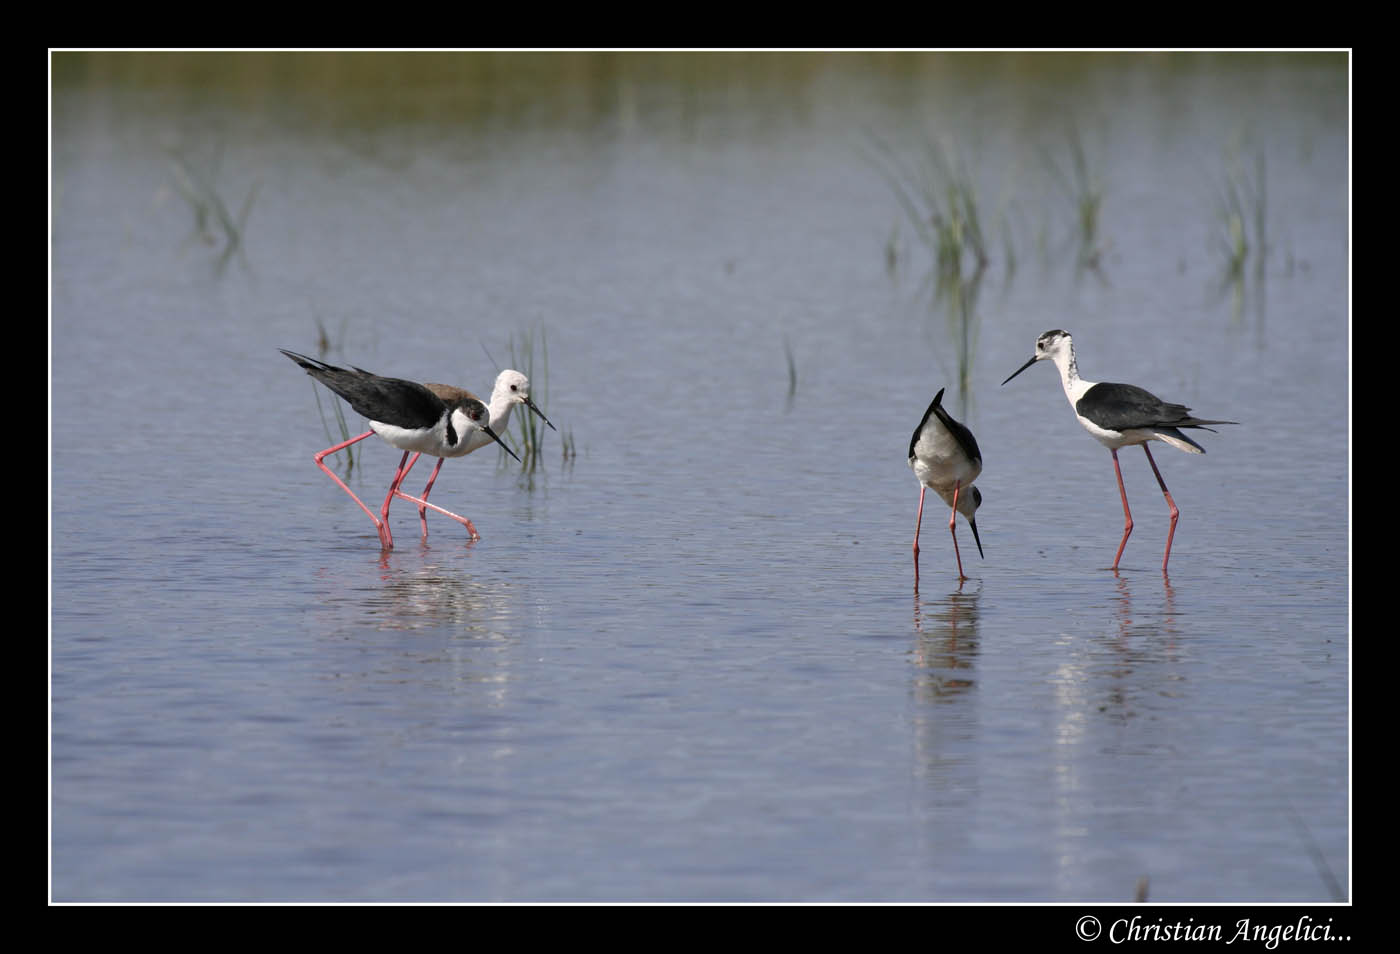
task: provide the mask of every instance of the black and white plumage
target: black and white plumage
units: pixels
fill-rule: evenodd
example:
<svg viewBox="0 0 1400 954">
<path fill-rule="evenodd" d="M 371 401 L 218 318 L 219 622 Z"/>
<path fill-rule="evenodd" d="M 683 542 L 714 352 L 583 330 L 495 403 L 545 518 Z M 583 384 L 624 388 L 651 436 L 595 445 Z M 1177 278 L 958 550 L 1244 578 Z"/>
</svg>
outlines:
<svg viewBox="0 0 1400 954">
<path fill-rule="evenodd" d="M 345 369 L 283 349 L 282 353 L 343 399 L 369 422 L 370 431 L 315 454 L 314 461 L 373 519 L 385 550 L 392 548 L 392 537 L 387 524 L 388 507 L 396 495 L 440 512 L 464 524 L 475 539 L 479 536 L 469 520 L 399 490 L 411 466 L 408 455 L 425 453 L 441 458 L 460 456 L 500 438 L 490 422 L 490 409 L 470 392 L 450 386 L 426 384 L 382 376 L 357 368 Z M 323 463 L 324 458 L 374 434 L 405 452 L 378 517 Z"/>
<path fill-rule="evenodd" d="M 358 368 L 344 369 L 283 349 L 282 353 L 306 370 L 308 374 L 344 399 L 358 413 L 367 419 L 373 432 L 398 449 L 444 457 L 459 456 L 499 438 L 490 424 L 489 408 L 471 392 L 449 386 L 424 384 L 403 379 L 381 376 Z"/>
<path fill-rule="evenodd" d="M 918 580 L 918 543 L 925 492 L 931 488 L 950 506 L 949 528 L 952 535 L 960 580 L 965 580 L 955 533 L 956 514 L 962 513 L 970 525 L 981 556 L 985 559 L 974 515 L 982 501 L 982 493 L 973 484 L 982 471 L 982 457 L 974 435 L 967 427 L 954 419 L 940 404 L 945 389 L 939 390 L 910 439 L 908 462 L 922 485 L 913 548 L 916 584 Z"/>
<path fill-rule="evenodd" d="M 1204 454 L 1205 449 L 1182 430 L 1187 429 L 1214 431 L 1213 425 L 1238 423 L 1233 421 L 1202 419 L 1191 415 L 1189 407 L 1164 401 L 1139 386 L 1127 384 L 1090 382 L 1079 377 L 1072 336 L 1068 332 L 1056 329 L 1040 334 L 1031 358 L 1003 381 L 1003 385 L 1040 360 L 1052 360 L 1059 371 L 1064 392 L 1081 425 L 1096 439 L 1109 448 L 1113 458 L 1125 515 L 1125 530 L 1112 567 L 1116 571 L 1133 524 L 1124 489 L 1117 454 L 1119 448 L 1135 444 L 1143 447 L 1170 508 L 1171 521 L 1162 567 L 1165 575 L 1179 512 L 1162 478 L 1148 447 L 1149 441 L 1161 441 L 1187 453 Z"/>
</svg>

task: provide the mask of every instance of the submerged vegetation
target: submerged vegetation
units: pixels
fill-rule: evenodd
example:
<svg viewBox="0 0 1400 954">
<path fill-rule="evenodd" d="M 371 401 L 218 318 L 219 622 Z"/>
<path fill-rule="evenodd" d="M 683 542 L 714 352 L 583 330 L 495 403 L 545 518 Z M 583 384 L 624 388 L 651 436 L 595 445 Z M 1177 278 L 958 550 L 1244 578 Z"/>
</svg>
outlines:
<svg viewBox="0 0 1400 954">
<path fill-rule="evenodd" d="M 977 188 L 964 164 L 948 156 L 947 150 L 926 141 L 910 160 L 885 141 L 872 136 L 875 153 L 873 159 L 877 170 L 891 188 L 918 240 L 931 257 L 933 278 L 940 293 L 949 285 L 984 269 L 989 261 Z M 892 254 L 887 242 L 887 260 Z"/>
<path fill-rule="evenodd" d="M 242 250 L 247 221 L 259 189 L 259 183 L 254 182 L 236 215 L 231 212 L 216 184 L 222 157 L 222 146 L 217 146 L 208 164 L 199 164 L 190 160 L 185 153 L 171 149 L 168 154 L 175 188 L 192 211 L 195 222 L 194 231 L 185 244 L 196 242 L 209 246 L 217 246 L 222 242 L 222 249 L 215 263 L 216 272 L 221 273 L 236 253 L 246 266 Z"/>
<path fill-rule="evenodd" d="M 926 140 L 910 159 L 882 140 L 872 137 L 874 165 L 891 189 L 920 245 L 929 256 L 930 266 L 922 287 L 932 284 L 931 310 L 943 309 L 956 355 L 957 392 L 965 414 L 971 386 L 970 376 L 977 336 L 977 301 L 990 257 L 983 210 L 976 183 L 963 161 L 950 156 L 949 151 Z M 886 269 L 893 273 L 897 255 L 894 232 L 885 245 Z M 1008 266 L 1014 268 L 1014 258 L 1008 253 Z"/>
<path fill-rule="evenodd" d="M 788 337 L 784 335 L 783 344 L 788 373 L 788 386 L 786 398 L 786 409 L 790 411 L 794 403 L 797 389 L 797 370 L 795 357 Z"/>
<path fill-rule="evenodd" d="M 1071 126 L 1066 135 L 1069 154 L 1068 170 L 1063 169 L 1052 153 L 1043 152 L 1043 164 L 1071 209 L 1073 220 L 1070 238 L 1075 250 L 1076 269 L 1092 271 L 1102 277 L 1100 270 L 1102 255 L 1099 232 L 1100 218 L 1104 196 L 1104 188 L 1101 176 L 1091 165 L 1076 127 Z"/>
<path fill-rule="evenodd" d="M 1019 240 L 1028 236 L 1049 265 L 1072 261 L 1076 276 L 1087 272 L 1106 285 L 1105 260 L 1110 243 L 1104 237 L 1103 216 L 1109 193 L 1097 155 L 1071 123 L 1065 131 L 1063 146 L 1039 149 L 1041 211 L 1028 213 L 1025 203 L 1006 191 L 989 204 L 983 188 L 987 164 L 924 138 L 902 148 L 871 134 L 866 154 L 902 212 L 883 242 L 882 253 L 886 273 L 896 278 L 908 253 L 901 235 L 912 232 L 910 244 L 927 266 L 920 283 L 920 296 L 928 292 L 929 312 L 945 321 L 937 353 L 940 363 L 951 353 L 955 367 L 943 369 L 956 381 L 956 391 L 966 414 L 980 319 L 977 302 L 988 270 L 998 268 L 1008 284 L 1016 273 Z M 1268 252 L 1268 196 L 1265 157 L 1261 150 L 1249 161 L 1229 164 L 1221 182 L 1214 190 L 1214 223 L 1211 233 L 1212 255 L 1220 260 L 1220 292 L 1233 292 L 1235 315 L 1241 311 L 1248 283 L 1262 284 Z"/>
<path fill-rule="evenodd" d="M 1221 262 L 1220 293 L 1232 292 L 1233 315 L 1238 316 L 1242 310 L 1252 263 L 1252 277 L 1256 284 L 1262 282 L 1269 247 L 1267 237 L 1267 185 L 1264 152 L 1255 153 L 1252 169 L 1232 162 L 1227 169 L 1223 181 L 1217 188 L 1215 200 L 1215 227 L 1212 237 L 1212 245 Z"/>
</svg>

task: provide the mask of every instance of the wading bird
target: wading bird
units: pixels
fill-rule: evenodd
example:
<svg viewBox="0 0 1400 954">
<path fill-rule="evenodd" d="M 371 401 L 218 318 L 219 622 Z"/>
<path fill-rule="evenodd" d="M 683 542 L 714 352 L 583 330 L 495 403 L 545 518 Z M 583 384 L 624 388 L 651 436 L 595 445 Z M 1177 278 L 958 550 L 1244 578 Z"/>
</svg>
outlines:
<svg viewBox="0 0 1400 954">
<path fill-rule="evenodd" d="M 967 427 L 953 419 L 940 404 L 945 389 L 940 389 L 926 411 L 910 442 L 908 461 L 922 485 L 913 548 L 916 587 L 919 578 L 918 543 L 925 492 L 931 487 L 950 507 L 949 529 L 952 536 L 960 581 L 965 580 L 956 538 L 955 521 L 960 511 L 971 527 L 980 554 L 984 557 L 974 515 L 983 500 L 980 490 L 972 485 L 982 471 L 982 460 L 976 439 Z"/>
<path fill-rule="evenodd" d="M 374 522 L 383 547 L 391 550 L 393 543 L 387 520 L 391 500 L 397 495 L 420 505 L 420 517 L 424 508 L 431 508 L 463 524 L 475 540 L 480 537 L 470 520 L 399 490 L 411 466 L 408 456 L 425 453 L 442 458 L 461 456 L 500 438 L 490 421 L 490 409 L 467 390 L 444 385 L 425 384 L 377 375 L 359 368 L 344 369 L 283 349 L 282 353 L 343 399 L 369 422 L 369 431 L 313 455 L 315 463 L 361 507 Z M 375 434 L 404 452 L 378 517 L 324 464 L 324 458 Z"/>
<path fill-rule="evenodd" d="M 1065 394 L 1081 425 L 1111 451 L 1125 516 L 1124 533 L 1111 568 L 1116 572 L 1125 546 L 1134 526 L 1125 491 L 1117 454 L 1118 448 L 1134 444 L 1142 446 L 1170 509 L 1170 525 L 1161 567 L 1165 576 L 1179 512 L 1150 452 L 1148 441 L 1161 441 L 1188 453 L 1203 454 L 1205 450 L 1181 430 L 1188 427 L 1214 431 L 1209 425 L 1234 424 L 1239 422 L 1200 419 L 1190 415 L 1189 407 L 1165 402 L 1140 387 L 1127 384 L 1090 382 L 1079 377 L 1071 334 L 1062 330 L 1051 330 L 1040 335 L 1031 358 L 1004 381 L 1003 385 L 1036 362 L 1047 359 L 1054 362 L 1060 374 Z"/>
</svg>

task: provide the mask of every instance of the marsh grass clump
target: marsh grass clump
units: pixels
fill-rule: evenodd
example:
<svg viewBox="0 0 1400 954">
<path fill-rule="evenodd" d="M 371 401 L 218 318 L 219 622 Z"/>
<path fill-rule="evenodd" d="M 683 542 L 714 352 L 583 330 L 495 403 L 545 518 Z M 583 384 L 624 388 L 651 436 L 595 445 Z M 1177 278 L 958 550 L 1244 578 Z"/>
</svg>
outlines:
<svg viewBox="0 0 1400 954">
<path fill-rule="evenodd" d="M 519 370 L 530 380 L 530 398 L 548 417 L 549 364 L 546 332 L 541 330 L 538 335 L 538 353 L 541 360 L 536 364 L 536 335 L 532 332 L 513 333 L 508 340 L 509 367 Z M 543 444 L 547 427 L 539 416 L 521 409 L 512 415 L 513 425 L 502 438 L 511 442 L 519 458 L 523 474 L 532 475 L 542 462 Z M 572 463 L 576 453 L 572 430 L 560 431 L 563 459 Z M 500 466 L 510 466 L 510 457 L 502 447 L 498 458 Z"/>
<path fill-rule="evenodd" d="M 232 213 L 216 186 L 222 155 L 222 147 L 218 147 L 206 167 L 192 161 L 182 152 L 172 149 L 167 152 L 175 188 L 193 212 L 196 228 L 185 244 L 197 241 L 209 246 L 217 246 L 222 241 L 223 247 L 215 265 L 217 272 L 221 273 L 235 254 L 246 264 L 242 250 L 247 221 L 260 186 L 258 182 L 253 183 L 237 214 Z"/>
<path fill-rule="evenodd" d="M 1261 151 L 1256 153 L 1252 169 L 1235 166 L 1227 170 L 1215 196 L 1215 226 L 1212 236 L 1212 245 L 1221 262 L 1221 291 L 1233 290 L 1237 304 L 1242 301 L 1251 263 L 1254 282 L 1262 282 L 1269 245 L 1267 235 L 1267 186 L 1265 157 Z"/>
<path fill-rule="evenodd" d="M 940 289 L 986 267 L 989 261 L 988 248 L 977 189 L 965 165 L 936 144 L 925 142 L 912 159 L 906 159 L 885 141 L 872 136 L 872 162 L 893 193 L 921 245 L 929 252 L 937 285 Z"/>
<path fill-rule="evenodd" d="M 990 258 L 988 231 L 984 223 L 983 201 L 966 164 L 946 149 L 926 140 L 907 157 L 882 140 L 872 135 L 870 160 L 892 191 L 918 243 L 928 253 L 930 265 L 921 288 L 932 286 L 931 310 L 943 309 L 956 357 L 957 391 L 965 413 L 970 389 L 970 378 L 977 338 L 977 302 Z M 886 269 L 894 274 L 894 237 L 886 243 Z M 1010 231 L 1002 228 L 1002 240 L 1007 249 L 1008 266 L 1014 268 L 1014 253 L 1010 248 Z"/>
<path fill-rule="evenodd" d="M 1076 269 L 1101 273 L 1102 253 L 1100 230 L 1100 220 L 1105 192 L 1102 176 L 1090 162 L 1077 129 L 1072 125 L 1066 134 L 1069 157 L 1067 168 L 1062 166 L 1049 151 L 1042 150 L 1042 161 L 1061 195 L 1071 208 L 1074 223 L 1069 236 L 1075 248 Z"/>
</svg>

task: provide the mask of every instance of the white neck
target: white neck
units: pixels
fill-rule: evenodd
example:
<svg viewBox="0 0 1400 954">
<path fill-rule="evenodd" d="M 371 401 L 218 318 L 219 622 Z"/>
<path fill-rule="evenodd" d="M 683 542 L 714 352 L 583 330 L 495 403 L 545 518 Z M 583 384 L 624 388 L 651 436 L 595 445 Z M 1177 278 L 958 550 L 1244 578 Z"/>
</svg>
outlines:
<svg viewBox="0 0 1400 954">
<path fill-rule="evenodd" d="M 507 425 L 512 411 L 516 403 L 512 398 L 508 383 L 502 378 L 498 377 L 488 406 L 489 410 L 489 422 L 492 429 L 498 433 L 503 433 Z"/>
<path fill-rule="evenodd" d="M 1063 388 L 1069 402 L 1072 406 L 1096 383 L 1083 380 L 1079 376 L 1074 349 L 1072 343 L 1064 347 L 1056 350 L 1053 355 L 1054 362 L 1060 374 Z"/>
</svg>

